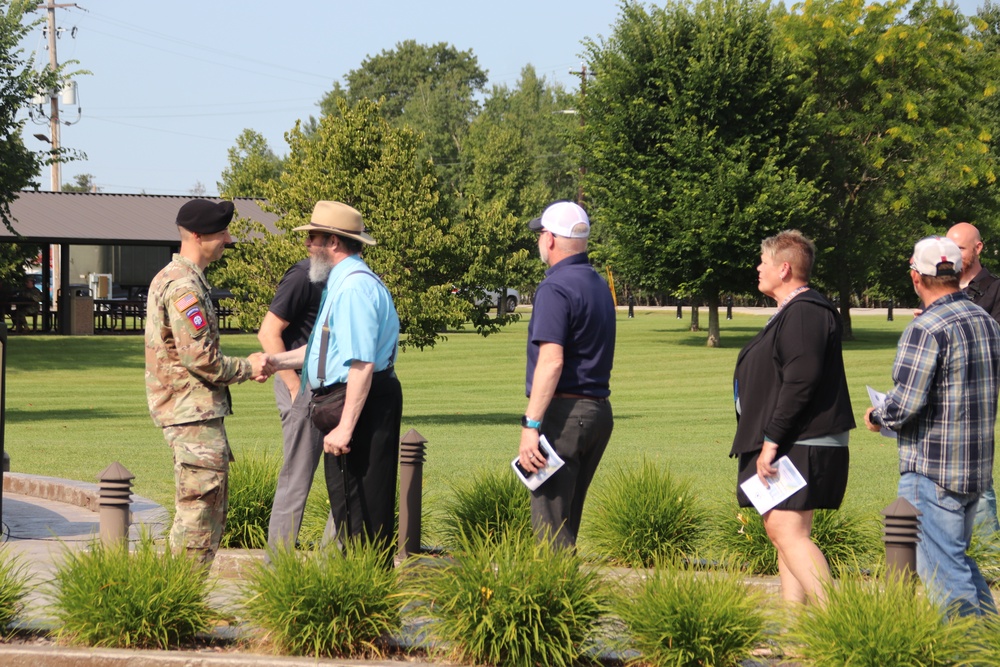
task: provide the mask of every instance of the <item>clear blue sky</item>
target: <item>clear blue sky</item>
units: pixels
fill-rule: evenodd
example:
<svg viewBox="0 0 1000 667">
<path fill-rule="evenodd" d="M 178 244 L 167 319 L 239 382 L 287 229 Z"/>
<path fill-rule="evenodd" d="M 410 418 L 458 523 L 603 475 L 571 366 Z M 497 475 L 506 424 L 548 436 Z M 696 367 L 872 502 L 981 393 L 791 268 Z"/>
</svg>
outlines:
<svg viewBox="0 0 1000 667">
<path fill-rule="evenodd" d="M 475 0 L 363 0 L 349 3 L 332 0 L 241 2 L 221 0 L 78 0 L 79 8 L 57 9 L 57 27 L 65 29 L 57 43 L 58 61 L 76 60 L 92 74 L 76 77 L 82 114 L 78 123 L 61 126 L 62 145 L 85 152 L 88 160 L 64 164 L 61 182 L 72 182 L 75 174 L 90 173 L 104 193 L 188 194 L 199 181 L 212 196 L 236 138 L 245 127 L 261 132 L 278 155 L 288 151 L 283 136 L 299 120 L 318 115 L 318 99 L 364 59 L 409 38 L 427 44 L 445 41 L 463 50 L 471 49 L 489 76 L 489 84 L 516 85 L 521 69 L 530 62 L 542 76 L 575 90 L 580 81 L 568 72 L 579 69 L 583 40 L 609 34 L 621 7 L 612 0 L 509 0 L 488 3 Z M 28 121 L 23 135 L 29 148 L 45 147 L 33 134 L 49 134 L 49 127 Z M 49 55 L 40 29 L 23 45 L 45 63 Z M 959 0 L 963 13 L 974 13 L 979 0 Z M 62 107 L 63 120 L 77 121 L 76 107 Z M 49 187 L 49 168 L 39 178 L 45 190 Z"/>
</svg>

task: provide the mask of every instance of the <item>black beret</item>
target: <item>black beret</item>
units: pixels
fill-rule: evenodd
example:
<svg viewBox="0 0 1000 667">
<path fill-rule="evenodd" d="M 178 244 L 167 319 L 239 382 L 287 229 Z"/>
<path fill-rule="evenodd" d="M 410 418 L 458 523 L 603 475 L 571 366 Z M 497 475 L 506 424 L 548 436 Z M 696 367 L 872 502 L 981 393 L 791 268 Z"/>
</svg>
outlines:
<svg viewBox="0 0 1000 667">
<path fill-rule="evenodd" d="M 176 224 L 192 232 L 203 234 L 210 234 L 223 231 L 230 223 L 233 217 L 235 209 L 234 204 L 229 201 L 213 202 L 203 199 L 194 199 L 184 204 L 180 209 L 177 216 Z"/>
</svg>

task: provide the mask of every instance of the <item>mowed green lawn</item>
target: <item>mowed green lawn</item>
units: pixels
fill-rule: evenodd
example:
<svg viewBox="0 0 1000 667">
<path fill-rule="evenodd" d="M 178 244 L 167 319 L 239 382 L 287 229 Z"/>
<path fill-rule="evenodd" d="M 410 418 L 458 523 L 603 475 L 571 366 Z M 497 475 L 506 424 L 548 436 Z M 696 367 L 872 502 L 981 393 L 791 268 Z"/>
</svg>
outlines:
<svg viewBox="0 0 1000 667">
<path fill-rule="evenodd" d="M 12 459 L 11 470 L 93 482 L 105 466 L 117 460 L 135 474 L 135 492 L 172 507 L 172 456 L 146 409 L 143 373 L 143 342 L 140 336 L 64 337 L 12 336 L 8 344 L 6 448 Z M 737 351 L 765 324 L 766 316 L 736 314 L 734 321 L 723 321 L 722 349 L 705 348 L 705 334 L 688 332 L 689 319 L 677 320 L 673 309 L 640 311 L 629 321 L 621 311 L 611 395 L 617 424 L 595 486 L 615 466 L 631 466 L 646 457 L 693 481 L 701 497 L 710 504 L 732 503 L 736 462 L 727 457 L 735 424 L 730 381 Z M 524 359 L 528 312 L 522 321 L 502 333 L 485 338 L 470 332 L 452 332 L 432 350 L 403 352 L 396 363 L 404 394 L 403 433 L 413 427 L 429 442 L 424 477 L 427 513 L 452 483 L 481 468 L 506 469 L 517 450 L 520 416 L 524 408 Z M 847 374 L 858 424 L 868 404 L 865 384 L 888 390 L 896 340 L 910 316 L 902 313 L 893 323 L 875 315 L 854 317 L 856 340 L 845 344 Z M 852 466 L 845 506 L 867 513 L 876 512 L 893 500 L 898 473 L 895 443 L 861 428 L 852 433 Z M 231 388 L 236 412 L 225 423 L 236 456 L 257 448 L 281 452 L 281 436 L 271 385 L 250 382 Z M 224 353 L 244 356 L 258 348 L 255 335 L 225 335 Z"/>
</svg>

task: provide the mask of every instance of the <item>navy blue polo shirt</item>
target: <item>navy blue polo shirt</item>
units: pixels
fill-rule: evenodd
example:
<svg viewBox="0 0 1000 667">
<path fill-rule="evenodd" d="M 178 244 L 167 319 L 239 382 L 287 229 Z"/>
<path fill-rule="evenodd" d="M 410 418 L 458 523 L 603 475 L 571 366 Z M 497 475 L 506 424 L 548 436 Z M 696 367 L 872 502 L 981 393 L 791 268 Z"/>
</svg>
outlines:
<svg viewBox="0 0 1000 667">
<path fill-rule="evenodd" d="M 566 258 L 548 269 L 534 296 L 532 314 L 528 329 L 526 384 L 526 394 L 530 396 L 540 344 L 547 342 L 562 345 L 564 353 L 563 369 L 556 389 L 558 393 L 580 394 L 597 398 L 610 396 L 609 384 L 615 346 L 616 324 L 616 311 L 608 285 L 591 266 L 585 252 Z"/>
</svg>

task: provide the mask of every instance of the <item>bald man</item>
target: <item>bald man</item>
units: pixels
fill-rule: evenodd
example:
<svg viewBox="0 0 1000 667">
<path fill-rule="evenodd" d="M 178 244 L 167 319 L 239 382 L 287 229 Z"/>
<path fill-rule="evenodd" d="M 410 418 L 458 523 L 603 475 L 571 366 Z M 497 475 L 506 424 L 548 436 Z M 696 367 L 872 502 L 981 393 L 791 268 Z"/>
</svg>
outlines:
<svg viewBox="0 0 1000 667">
<path fill-rule="evenodd" d="M 960 279 L 960 286 L 973 301 L 989 313 L 996 321 L 1000 322 L 1000 281 L 980 264 L 980 255 L 984 247 L 978 228 L 966 222 L 961 222 L 951 226 L 946 236 L 958 245 L 962 253 L 963 266 Z"/>
<path fill-rule="evenodd" d="M 960 277 L 960 286 L 973 302 L 988 312 L 994 320 L 1000 322 L 1000 280 L 980 264 L 980 255 L 984 247 L 979 231 L 975 226 L 966 222 L 959 222 L 948 230 L 947 237 L 956 243 L 961 251 L 963 268 Z M 989 534 L 1000 532 L 1000 524 L 997 517 L 997 505 L 995 492 L 992 487 L 981 494 L 975 518 L 976 530 L 984 530 Z"/>
</svg>

